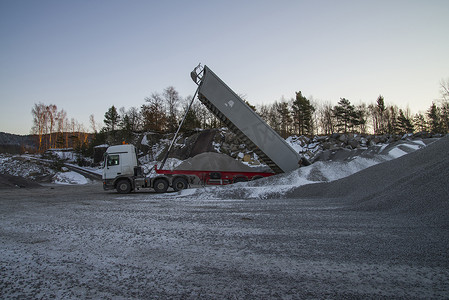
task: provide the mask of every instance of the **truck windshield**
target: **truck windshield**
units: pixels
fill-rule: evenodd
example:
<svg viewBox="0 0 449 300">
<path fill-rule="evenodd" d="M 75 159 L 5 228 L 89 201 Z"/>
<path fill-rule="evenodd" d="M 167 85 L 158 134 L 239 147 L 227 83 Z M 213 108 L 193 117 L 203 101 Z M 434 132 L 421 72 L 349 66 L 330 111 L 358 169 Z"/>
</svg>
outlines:
<svg viewBox="0 0 449 300">
<path fill-rule="evenodd" d="M 106 162 L 107 162 L 107 166 L 112 166 L 119 165 L 119 155 L 107 155 Z"/>
</svg>

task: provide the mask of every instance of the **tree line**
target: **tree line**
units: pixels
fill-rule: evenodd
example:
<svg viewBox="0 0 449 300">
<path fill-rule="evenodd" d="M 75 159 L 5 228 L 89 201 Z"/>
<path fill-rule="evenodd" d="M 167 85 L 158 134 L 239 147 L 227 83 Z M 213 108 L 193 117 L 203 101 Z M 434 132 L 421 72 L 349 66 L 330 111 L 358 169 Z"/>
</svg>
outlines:
<svg viewBox="0 0 449 300">
<path fill-rule="evenodd" d="M 134 107 L 127 109 L 123 107 L 117 108 L 114 104 L 105 112 L 103 121 L 105 125 L 97 134 L 97 143 L 103 143 L 114 144 L 124 142 L 132 142 L 134 133 L 139 132 L 170 133 L 175 132 L 181 119 L 187 113 L 182 129 L 184 131 L 189 131 L 197 129 L 215 128 L 220 126 L 220 122 L 199 101 L 194 101 L 189 111 L 187 112 L 192 96 L 182 98 L 174 87 L 169 86 L 160 93 L 156 91 L 149 96 L 144 98 L 145 103 L 138 108 Z"/>
<path fill-rule="evenodd" d="M 259 107 L 258 112 L 267 123 L 284 137 L 292 135 L 328 135 L 336 133 L 383 134 L 401 134 L 425 131 L 436 133 L 449 133 L 449 100 L 443 100 L 433 103 L 425 113 L 412 114 L 409 109 L 402 109 L 395 105 L 387 105 L 383 96 L 379 95 L 375 103 L 354 105 L 347 98 L 340 98 L 337 105 L 313 103 L 297 92 L 296 98 L 289 101 L 284 100 L 268 105 Z"/>
<path fill-rule="evenodd" d="M 293 135 L 327 135 L 335 133 L 386 134 L 400 134 L 424 131 L 443 134 L 449 132 L 449 80 L 441 82 L 441 99 L 433 102 L 427 111 L 413 114 L 409 109 L 402 109 L 395 105 L 386 104 L 384 97 L 380 95 L 374 103 L 353 105 L 347 98 L 341 98 L 335 106 L 330 103 L 320 103 L 312 99 L 308 99 L 299 91 L 289 101 L 283 98 L 270 104 L 254 106 L 248 105 L 263 119 L 284 138 Z M 59 110 L 54 104 L 46 105 L 42 103 L 35 104 L 32 111 L 34 125 L 32 131 L 39 137 L 39 150 L 55 147 L 64 147 L 75 146 L 79 148 L 95 145 L 104 144 L 133 143 L 135 133 L 143 132 L 170 133 L 175 132 L 180 121 L 187 110 L 192 96 L 185 98 L 181 97 L 174 87 L 170 86 L 160 92 L 155 92 L 144 99 L 144 103 L 138 108 L 132 107 L 128 109 L 111 106 L 104 114 L 104 126 L 97 131 L 94 115 L 90 115 L 90 123 L 93 134 L 93 142 L 89 143 L 89 136 L 84 126 L 73 119 L 68 119 L 66 113 L 63 109 Z M 198 129 L 218 128 L 224 125 L 199 101 L 195 101 L 187 114 L 182 130 L 186 131 Z"/>
<path fill-rule="evenodd" d="M 53 104 L 47 105 L 41 102 L 34 104 L 31 112 L 33 119 L 33 125 L 31 131 L 32 134 L 36 135 L 37 139 L 38 152 L 42 152 L 50 148 L 67 148 L 71 147 L 76 148 L 86 147 L 88 143 L 89 133 L 83 125 L 73 118 L 69 119 L 67 116 L 67 112 L 63 109 L 58 109 L 57 105 Z M 90 118 L 94 118 L 92 114 Z"/>
<path fill-rule="evenodd" d="M 425 131 L 444 134 L 449 132 L 449 80 L 441 82 L 441 99 L 433 102 L 427 111 L 413 114 L 408 108 L 404 109 L 397 106 L 386 104 L 384 97 L 380 95 L 374 103 L 353 105 L 347 98 L 341 98 L 335 106 L 329 103 L 320 103 L 311 99 L 307 99 L 300 91 L 295 93 L 295 97 L 288 100 L 284 99 L 266 105 L 250 106 L 263 119 L 284 138 L 293 135 L 328 135 L 334 133 L 386 134 L 401 134 Z M 174 87 L 168 87 L 161 93 L 154 93 L 150 96 L 145 98 L 145 103 L 139 108 L 133 107 L 127 110 L 123 107 L 118 109 L 112 105 L 104 115 L 104 122 L 105 126 L 102 130 L 106 140 L 114 142 L 129 141 L 133 132 L 148 132 L 167 133 L 174 132 L 177 128 L 180 120 L 187 110 L 191 97 L 181 98 Z M 216 128 L 222 126 L 221 122 L 198 101 L 194 101 L 192 108 L 188 112 L 182 130 L 186 131 L 196 129 Z"/>
</svg>

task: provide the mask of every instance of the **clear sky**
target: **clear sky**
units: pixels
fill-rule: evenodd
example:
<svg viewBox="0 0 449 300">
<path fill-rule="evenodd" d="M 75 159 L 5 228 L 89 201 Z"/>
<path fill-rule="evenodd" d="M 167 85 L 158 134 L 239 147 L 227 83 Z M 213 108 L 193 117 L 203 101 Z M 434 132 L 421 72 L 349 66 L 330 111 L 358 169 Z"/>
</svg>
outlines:
<svg viewBox="0 0 449 300">
<path fill-rule="evenodd" d="M 88 128 L 91 113 L 99 124 L 109 106 L 140 107 L 144 102 L 144 98 L 169 86 L 174 86 L 183 98 L 193 94 L 196 88 L 188 73 L 199 63 L 206 64 L 237 93 L 246 95 L 248 101 L 253 104 L 271 103 L 282 98 L 291 99 L 297 90 L 317 101 L 336 104 L 341 97 L 349 99 L 352 104 L 373 103 L 381 93 L 386 103 L 410 108 L 412 112 L 425 111 L 439 95 L 440 80 L 449 78 L 449 1 L 424 0 L 320 1 L 249 0 L 203 1 L 76 0 L 66 1 L 0 0 L 0 131 L 19 134 L 28 134 L 32 126 L 31 109 L 35 103 L 55 104 Z"/>
</svg>

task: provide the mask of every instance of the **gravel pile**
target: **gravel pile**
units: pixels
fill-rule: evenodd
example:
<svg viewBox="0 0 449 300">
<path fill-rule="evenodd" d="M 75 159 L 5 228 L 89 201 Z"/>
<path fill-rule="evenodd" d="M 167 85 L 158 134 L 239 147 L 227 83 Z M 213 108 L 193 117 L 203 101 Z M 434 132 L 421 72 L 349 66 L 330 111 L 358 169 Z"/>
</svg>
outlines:
<svg viewBox="0 0 449 300">
<path fill-rule="evenodd" d="M 195 156 L 186 160 L 177 167 L 176 170 L 202 170 L 225 171 L 250 172 L 255 170 L 250 167 L 228 156 L 228 155 L 210 152 L 206 152 Z"/>
<path fill-rule="evenodd" d="M 32 188 L 41 187 L 41 185 L 34 181 L 30 180 L 24 178 L 19 176 L 15 176 L 7 174 L 0 174 L 0 189 L 5 188 L 15 188 L 13 187 L 20 188 Z"/>
<path fill-rule="evenodd" d="M 350 209 L 369 211 L 393 211 L 407 214 L 414 218 L 418 216 L 435 223 L 449 227 L 449 135 L 422 149 L 396 159 L 373 166 L 350 176 L 331 182 L 306 185 L 293 190 L 287 194 L 287 198 L 298 198 L 321 197 L 338 198 Z"/>
</svg>

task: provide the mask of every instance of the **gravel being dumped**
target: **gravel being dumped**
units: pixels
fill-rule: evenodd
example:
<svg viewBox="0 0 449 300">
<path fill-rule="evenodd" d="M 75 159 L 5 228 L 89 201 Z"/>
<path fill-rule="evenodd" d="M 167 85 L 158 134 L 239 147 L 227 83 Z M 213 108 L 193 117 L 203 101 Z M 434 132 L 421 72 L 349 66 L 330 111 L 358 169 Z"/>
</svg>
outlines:
<svg viewBox="0 0 449 300">
<path fill-rule="evenodd" d="M 254 171 L 254 169 L 234 159 L 227 155 L 218 153 L 210 152 L 206 152 L 195 156 L 186 160 L 177 167 L 176 166 L 176 170 L 191 170 L 200 171 L 205 170 L 222 171 L 226 171 L 249 172 Z"/>
</svg>

